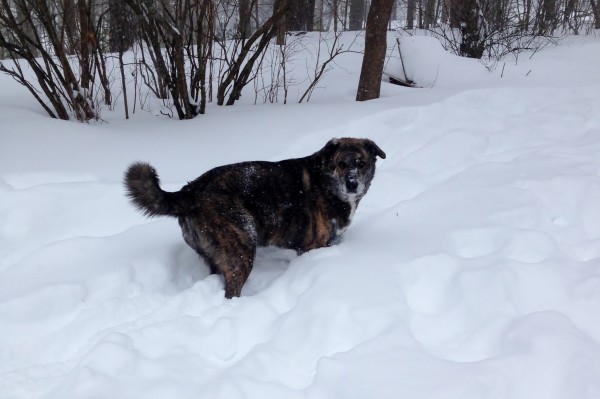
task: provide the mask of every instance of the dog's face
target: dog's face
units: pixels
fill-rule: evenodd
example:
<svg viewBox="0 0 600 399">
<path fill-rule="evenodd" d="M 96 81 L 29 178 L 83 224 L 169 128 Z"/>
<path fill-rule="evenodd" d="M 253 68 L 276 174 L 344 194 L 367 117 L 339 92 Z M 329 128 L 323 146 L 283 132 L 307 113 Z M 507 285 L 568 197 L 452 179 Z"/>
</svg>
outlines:
<svg viewBox="0 0 600 399">
<path fill-rule="evenodd" d="M 374 176 L 377 156 L 383 159 L 387 156 L 374 142 L 368 139 L 341 138 L 339 139 L 331 139 L 321 151 L 323 154 L 323 169 L 326 176 L 330 179 L 330 183 L 329 187 L 335 191 L 334 194 L 343 201 L 348 202 L 353 202 L 362 198 L 367 191 Z"/>
</svg>

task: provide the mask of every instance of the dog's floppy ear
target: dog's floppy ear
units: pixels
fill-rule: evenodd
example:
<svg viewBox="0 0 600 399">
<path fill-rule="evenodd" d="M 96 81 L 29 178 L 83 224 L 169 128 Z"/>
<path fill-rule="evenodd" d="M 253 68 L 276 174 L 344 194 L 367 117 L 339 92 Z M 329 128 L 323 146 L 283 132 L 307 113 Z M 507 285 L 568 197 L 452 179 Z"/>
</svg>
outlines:
<svg viewBox="0 0 600 399">
<path fill-rule="evenodd" d="M 324 157 L 328 159 L 332 157 L 333 155 L 338 149 L 340 145 L 339 140 L 336 138 L 332 138 L 332 139 L 328 141 L 324 148 L 320 151 L 324 156 Z"/>
<path fill-rule="evenodd" d="M 371 140 L 367 139 L 365 139 L 365 148 L 373 154 L 380 157 L 380 158 L 385 159 L 386 155 L 384 151 L 376 144 Z"/>
</svg>

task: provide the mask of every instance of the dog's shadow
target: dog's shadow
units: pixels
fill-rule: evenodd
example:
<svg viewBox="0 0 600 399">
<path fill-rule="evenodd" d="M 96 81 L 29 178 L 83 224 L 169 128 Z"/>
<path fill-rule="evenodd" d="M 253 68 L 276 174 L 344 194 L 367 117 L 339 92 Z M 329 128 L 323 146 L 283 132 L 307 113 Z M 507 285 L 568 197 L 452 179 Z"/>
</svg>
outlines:
<svg viewBox="0 0 600 399">
<path fill-rule="evenodd" d="M 267 247 L 263 248 L 258 248 L 252 272 L 243 288 L 242 296 L 252 296 L 265 290 L 282 275 L 286 272 L 289 267 L 291 261 L 298 256 L 294 250 L 277 248 L 278 247 Z M 174 265 L 172 271 L 172 281 L 179 293 L 190 288 L 198 282 L 206 279 L 211 275 L 209 266 L 190 248 L 183 243 L 175 248 Z"/>
</svg>

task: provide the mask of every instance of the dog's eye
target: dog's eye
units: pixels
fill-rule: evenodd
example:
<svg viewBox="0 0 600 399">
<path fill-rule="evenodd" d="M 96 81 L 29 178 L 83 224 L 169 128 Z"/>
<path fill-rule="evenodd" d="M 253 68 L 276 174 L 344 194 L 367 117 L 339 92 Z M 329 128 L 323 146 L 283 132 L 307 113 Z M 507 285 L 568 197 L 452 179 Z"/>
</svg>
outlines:
<svg viewBox="0 0 600 399">
<path fill-rule="evenodd" d="M 366 164 L 363 160 L 359 159 L 358 158 L 355 162 L 357 167 L 359 168 L 363 168 Z"/>
<path fill-rule="evenodd" d="M 339 161 L 337 164 L 338 167 L 343 169 L 347 167 L 348 166 L 346 162 L 342 161 Z"/>
</svg>

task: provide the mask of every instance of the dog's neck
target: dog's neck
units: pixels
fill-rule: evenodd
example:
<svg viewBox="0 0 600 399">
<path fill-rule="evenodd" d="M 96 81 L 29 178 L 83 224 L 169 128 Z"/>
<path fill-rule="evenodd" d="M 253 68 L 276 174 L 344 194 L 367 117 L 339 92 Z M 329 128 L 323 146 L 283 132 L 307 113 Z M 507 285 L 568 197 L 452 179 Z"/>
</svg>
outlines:
<svg viewBox="0 0 600 399">
<path fill-rule="evenodd" d="M 350 224 L 352 220 L 358 204 L 359 199 L 355 197 L 347 199 L 349 200 L 343 202 L 349 205 L 349 212 L 344 224 L 337 221 L 336 226 L 337 224 L 336 231 L 336 236 L 340 236 L 346 231 Z"/>
</svg>

